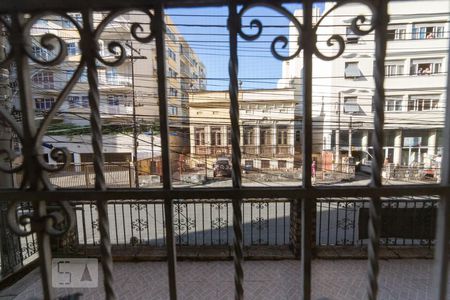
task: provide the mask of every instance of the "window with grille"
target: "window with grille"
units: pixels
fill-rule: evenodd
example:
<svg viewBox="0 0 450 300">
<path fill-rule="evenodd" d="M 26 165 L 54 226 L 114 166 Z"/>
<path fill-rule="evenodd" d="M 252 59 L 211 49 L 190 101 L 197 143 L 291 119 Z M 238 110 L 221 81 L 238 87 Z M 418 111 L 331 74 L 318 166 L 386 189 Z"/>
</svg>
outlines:
<svg viewBox="0 0 450 300">
<path fill-rule="evenodd" d="M 51 97 L 49 98 L 35 98 L 35 106 L 37 110 L 42 111 L 47 111 L 51 109 L 55 102 L 55 98 Z"/>
<path fill-rule="evenodd" d="M 205 129 L 203 128 L 196 128 L 194 129 L 195 141 L 195 145 L 205 145 Z"/>
<path fill-rule="evenodd" d="M 221 144 L 221 128 L 219 127 L 211 127 L 211 145 L 214 146 L 220 146 Z"/>
<path fill-rule="evenodd" d="M 425 111 L 438 110 L 439 108 L 439 95 L 422 95 L 418 96 L 410 96 L 408 102 L 408 111 Z"/>
<path fill-rule="evenodd" d="M 404 61 L 386 61 L 385 66 L 385 76 L 395 76 L 404 75 Z"/>
<path fill-rule="evenodd" d="M 32 78 L 33 83 L 37 85 L 38 87 L 48 89 L 52 89 L 55 87 L 54 82 L 54 76 L 53 72 L 45 71 L 39 71 L 39 72 L 35 74 Z"/>
</svg>

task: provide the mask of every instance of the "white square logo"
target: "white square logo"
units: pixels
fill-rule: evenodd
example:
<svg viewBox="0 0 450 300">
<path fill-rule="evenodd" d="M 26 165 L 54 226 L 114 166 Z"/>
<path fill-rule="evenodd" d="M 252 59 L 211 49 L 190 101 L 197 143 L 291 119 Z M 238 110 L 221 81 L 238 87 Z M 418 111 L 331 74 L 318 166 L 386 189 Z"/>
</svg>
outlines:
<svg viewBox="0 0 450 300">
<path fill-rule="evenodd" d="M 52 261 L 52 286 L 55 288 L 94 288 L 98 287 L 98 260 L 93 258 L 54 258 Z"/>
</svg>

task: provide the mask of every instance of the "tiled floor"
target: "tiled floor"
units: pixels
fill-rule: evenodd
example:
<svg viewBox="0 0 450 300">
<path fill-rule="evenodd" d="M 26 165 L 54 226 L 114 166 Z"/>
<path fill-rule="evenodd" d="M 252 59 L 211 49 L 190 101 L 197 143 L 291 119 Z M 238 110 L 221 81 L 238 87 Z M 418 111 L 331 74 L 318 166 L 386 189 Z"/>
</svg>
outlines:
<svg viewBox="0 0 450 300">
<path fill-rule="evenodd" d="M 300 261 L 284 260 L 282 261 L 248 261 L 244 263 L 245 289 L 245 299 L 300 299 Z M 220 262 L 177 262 L 177 277 L 178 299 L 190 299 L 194 300 L 209 299 L 217 300 L 222 299 L 234 299 L 233 263 L 230 261 Z M 315 260 L 312 267 L 313 271 L 312 285 L 313 291 L 313 299 L 340 299 L 344 300 L 357 299 L 365 299 L 367 282 L 366 277 L 367 262 L 363 260 Z M 420 300 L 431 299 L 433 287 L 431 276 L 433 265 L 433 260 L 416 260 L 405 259 L 401 260 L 381 260 L 380 277 L 379 281 L 380 287 L 379 299 L 397 299 L 401 300 L 414 299 Z M 139 262 L 135 263 L 118 263 L 114 264 L 115 288 L 119 299 L 168 299 L 167 265 L 163 262 Z M 41 294 L 41 290 L 38 271 L 35 270 L 15 285 L 1 292 L 0 299 L 33 299 Z M 100 288 L 80 290 L 58 289 L 57 292 L 59 296 L 77 292 L 83 293 L 83 299 L 104 299 L 103 290 Z M 101 273 L 99 282 L 101 285 L 102 279 Z"/>
</svg>

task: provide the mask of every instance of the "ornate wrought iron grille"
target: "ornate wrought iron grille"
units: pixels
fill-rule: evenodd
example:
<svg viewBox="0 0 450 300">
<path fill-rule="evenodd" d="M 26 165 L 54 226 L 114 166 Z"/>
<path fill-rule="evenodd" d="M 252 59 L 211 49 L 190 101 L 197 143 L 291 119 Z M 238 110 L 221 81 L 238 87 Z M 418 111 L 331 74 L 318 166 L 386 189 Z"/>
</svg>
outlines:
<svg viewBox="0 0 450 300">
<path fill-rule="evenodd" d="M 0 3 L 0 22 L 6 29 L 10 50 L 0 66 L 4 67 L 12 63 L 16 65 L 23 113 L 20 125 L 5 109 L 0 109 L 0 116 L 13 130 L 23 145 L 23 165 L 3 172 L 23 171 L 24 177 L 20 190 L 0 190 L 1 201 L 9 201 L 8 224 L 15 234 L 22 236 L 36 233 L 39 251 L 41 275 L 45 300 L 53 298 L 50 269 L 51 260 L 50 237 L 64 234 L 73 223 L 75 216 L 69 201 L 86 200 L 96 201 L 101 239 L 102 266 L 104 275 L 104 285 L 107 299 L 115 299 L 113 266 L 109 233 L 109 222 L 106 207 L 109 200 L 140 199 L 164 199 L 166 226 L 166 239 L 171 299 L 177 299 L 176 270 L 176 256 L 173 207 L 175 199 L 232 199 L 233 210 L 235 284 L 236 299 L 243 299 L 243 246 L 241 202 L 243 198 L 259 197 L 264 198 L 289 198 L 301 202 L 302 242 L 301 251 L 303 287 L 301 297 L 309 300 L 311 294 L 312 224 L 312 206 L 316 198 L 336 197 L 370 197 L 369 218 L 369 232 L 368 299 L 377 299 L 378 251 L 380 240 L 380 223 L 381 197 L 417 195 L 440 195 L 437 224 L 436 265 L 435 281 L 438 285 L 436 299 L 444 299 L 446 294 L 449 226 L 450 168 L 449 154 L 450 146 L 450 80 L 447 85 L 447 96 L 444 151 L 442 163 L 442 180 L 440 185 L 416 186 L 382 186 L 381 176 L 384 114 L 384 65 L 386 50 L 386 36 L 388 19 L 387 0 L 337 1 L 335 8 L 351 2 L 361 3 L 370 8 L 372 15 L 368 30 L 363 30 L 361 25 L 368 22 L 364 16 L 355 16 L 352 21 L 352 31 L 359 36 L 375 31 L 376 57 L 374 77 L 375 84 L 374 133 L 372 142 L 374 153 L 371 185 L 364 187 L 313 187 L 311 183 L 311 168 L 303 167 L 303 185 L 298 187 L 268 188 L 243 188 L 241 182 L 241 160 L 239 118 L 238 52 L 238 37 L 251 41 L 258 39 L 263 29 L 263 23 L 256 19 L 250 23 L 258 32 L 250 36 L 242 31 L 241 18 L 250 7 L 261 6 L 276 10 L 290 20 L 299 33 L 298 49 L 292 55 L 286 56 L 277 52 L 275 45 L 289 42 L 286 36 L 277 36 L 272 43 L 271 52 L 279 60 L 288 60 L 302 52 L 304 57 L 303 82 L 303 162 L 306 167 L 312 164 L 312 55 L 325 60 L 332 60 L 340 56 L 345 48 L 344 38 L 338 35 L 331 36 L 327 42 L 339 45 L 339 50 L 333 57 L 322 54 L 316 46 L 316 32 L 322 20 L 313 25 L 312 18 L 313 1 L 297 1 L 303 4 L 304 14 L 300 22 L 290 12 L 283 8 L 282 3 L 295 1 L 236 1 L 205 0 L 201 1 L 163 0 L 52 1 L 14 0 Z M 166 81 L 164 7 L 193 7 L 226 5 L 229 9 L 228 25 L 230 54 L 229 71 L 230 116 L 232 127 L 232 188 L 194 190 L 173 188 L 170 175 Z M 151 21 L 151 35 L 144 37 L 137 35 L 143 26 L 136 24 L 131 25 L 131 33 L 136 40 L 145 43 L 155 40 L 157 57 L 159 109 L 160 117 L 163 165 L 163 189 L 135 189 L 108 190 L 105 183 L 98 84 L 97 61 L 113 66 L 121 64 L 125 58 L 125 50 L 120 43 L 111 42 L 109 46 L 120 50 L 115 62 L 108 62 L 102 58 L 97 45 L 99 36 L 109 22 L 117 16 L 127 11 L 131 8 L 142 10 Z M 92 143 L 94 151 L 95 190 L 88 193 L 82 190 L 55 190 L 49 181 L 48 173 L 60 171 L 51 167 L 41 158 L 39 148 L 44 134 L 59 107 L 82 74 L 86 67 L 89 86 L 90 121 L 92 129 Z M 59 15 L 71 22 L 80 35 L 81 60 L 69 83 L 62 91 L 40 127 L 36 127 L 31 93 L 29 60 L 44 66 L 57 65 L 67 56 L 67 46 L 59 37 L 49 34 L 42 36 L 41 45 L 49 50 L 55 41 L 60 45 L 58 55 L 49 61 L 43 61 L 33 56 L 29 48 L 29 32 L 35 21 L 48 14 Z M 33 204 L 33 214 L 16 217 L 16 207 L 22 200 Z M 98 26 L 94 27 L 93 10 L 111 11 Z M 52 156 L 60 158 L 60 162 L 67 162 L 67 152 L 63 149 L 55 149 Z M 58 203 L 63 213 L 49 212 L 49 202 Z M 67 12 L 78 11 L 82 13 L 82 22 L 78 23 Z M 64 227 L 54 225 L 65 218 Z"/>
</svg>

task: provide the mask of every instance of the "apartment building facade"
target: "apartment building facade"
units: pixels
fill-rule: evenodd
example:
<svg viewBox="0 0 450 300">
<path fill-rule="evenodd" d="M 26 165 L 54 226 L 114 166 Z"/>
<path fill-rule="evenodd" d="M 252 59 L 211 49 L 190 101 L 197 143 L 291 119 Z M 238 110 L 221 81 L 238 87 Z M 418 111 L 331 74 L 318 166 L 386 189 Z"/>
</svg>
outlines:
<svg viewBox="0 0 450 300">
<path fill-rule="evenodd" d="M 149 35 L 150 17 L 142 13 L 130 13 L 119 17 L 108 23 L 99 38 L 99 56 L 107 63 L 98 65 L 99 90 L 101 94 L 100 108 L 104 124 L 128 124 L 133 112 L 133 104 L 136 108 L 136 119 L 141 124 L 153 124 L 159 120 L 157 81 L 156 50 L 154 42 L 146 43 L 139 43 L 132 37 L 131 28 L 133 23 L 143 24 L 140 36 Z M 31 55 L 42 62 L 55 59 L 56 53 L 45 48 L 40 42 L 41 37 L 48 33 L 62 38 L 67 47 L 67 57 L 62 63 L 55 66 L 45 66 L 33 64 L 32 83 L 36 110 L 44 112 L 51 109 L 59 92 L 65 87 L 74 74 L 82 56 L 79 46 L 80 35 L 74 23 L 66 17 L 52 16 L 38 21 L 31 32 Z M 169 104 L 169 117 L 173 127 L 181 127 L 180 119 L 186 121 L 188 114 L 186 107 L 187 99 L 186 92 L 206 88 L 206 69 L 202 62 L 180 33 L 170 17 L 165 16 L 167 29 L 166 38 L 167 92 Z M 60 118 L 65 122 L 80 125 L 87 125 L 89 116 L 88 84 L 86 70 L 82 75 L 61 108 Z M 120 57 L 120 48 L 112 46 L 112 53 L 109 48 L 111 42 L 120 42 L 125 52 L 125 61 L 116 67 L 107 65 Z M 105 16 L 97 12 L 94 19 L 95 26 L 98 26 Z M 75 22 L 81 22 L 81 14 L 73 13 L 71 16 Z"/>
<path fill-rule="evenodd" d="M 132 35 L 132 25 L 136 23 L 142 25 L 142 31 L 137 33 L 140 38 L 150 35 L 150 17 L 144 13 L 132 12 L 113 19 L 106 25 L 99 37 L 98 44 L 99 50 L 98 71 L 98 88 L 100 92 L 100 112 L 103 124 L 109 134 L 126 134 L 131 137 L 133 133 L 133 121 L 136 121 L 137 139 L 149 147 L 140 137 L 145 134 L 158 135 L 159 111 L 156 54 L 155 42 L 139 43 Z M 82 26 L 82 18 L 80 13 L 70 13 L 71 19 L 56 15 L 43 18 L 37 21 L 31 31 L 30 44 L 30 54 L 36 61 L 31 64 L 31 78 L 34 106 L 41 119 L 47 114 L 56 102 L 58 96 L 73 77 L 81 62 L 80 35 L 77 26 Z M 171 130 L 170 145 L 174 149 L 173 161 L 178 161 L 178 154 L 189 152 L 187 93 L 206 88 L 206 68 L 194 51 L 183 37 L 169 16 L 165 16 L 166 26 L 166 70 L 169 122 Z M 69 140 L 73 140 L 74 133 L 82 131 L 84 135 L 89 129 L 90 108 L 88 95 L 89 85 L 85 68 L 60 108 L 52 123 L 59 123 L 56 130 L 51 130 L 61 136 L 67 135 Z M 51 34 L 58 37 L 66 44 L 67 55 L 60 64 L 45 64 L 55 59 L 59 49 L 50 50 L 42 44 L 41 37 Z M 133 160 L 133 149 L 136 144 L 138 160 L 141 156 L 138 141 L 130 144 L 128 148 L 118 145 L 116 152 L 122 153 L 123 161 Z M 69 148 L 73 155 L 72 162 L 81 162 L 79 145 L 75 143 Z M 94 26 L 99 26 L 106 16 L 101 13 L 94 13 Z M 15 106 L 20 112 L 19 93 L 15 90 Z M 122 50 L 125 57 L 124 61 L 116 66 L 112 63 L 118 60 Z M 54 146 L 66 146 L 67 142 L 54 141 Z M 43 153 L 50 152 L 44 146 Z M 122 48 L 113 45 L 119 42 Z M 15 73 L 10 78 L 15 82 Z M 86 144 L 90 144 L 89 139 L 85 139 Z"/>
<path fill-rule="evenodd" d="M 442 144 L 442 129 L 444 125 L 445 91 L 447 72 L 449 25 L 450 18 L 448 1 L 401 1 L 389 3 L 390 20 L 387 37 L 387 52 L 385 64 L 386 77 L 385 82 L 386 95 L 384 135 L 384 155 L 388 162 L 400 165 L 428 164 L 440 156 Z M 322 60 L 315 55 L 313 59 L 313 105 L 322 109 L 313 110 L 313 116 L 320 119 L 314 127 L 314 138 L 313 151 L 319 156 L 327 151 L 333 153 L 335 162 L 341 162 L 343 157 L 355 156 L 361 159 L 371 157 L 365 153 L 371 152 L 371 138 L 373 130 L 373 106 L 375 53 L 374 33 L 361 36 L 352 32 L 350 16 L 362 15 L 371 16 L 369 8 L 361 4 L 347 4 L 337 9 L 323 19 L 318 27 L 318 51 L 324 55 L 331 56 L 337 53 L 337 43 L 330 47 L 325 42 L 334 35 L 340 35 L 345 43 L 345 50 L 341 56 L 330 61 Z M 283 63 L 283 77 L 279 82 L 279 87 L 294 87 L 301 92 L 302 55 L 292 61 Z M 290 53 L 295 52 L 297 45 L 298 32 L 290 28 Z M 326 3 L 323 12 L 317 7 L 314 12 L 316 25 L 320 19 L 334 4 Z M 302 17 L 302 11 L 298 10 L 295 16 Z M 367 30 L 369 25 L 360 28 Z"/>
<path fill-rule="evenodd" d="M 297 121 L 295 117 L 295 109 L 296 105 L 293 88 L 267 89 L 241 90 L 239 94 L 241 135 L 240 140 L 242 155 L 242 165 L 250 168 L 268 170 L 272 169 L 285 170 L 292 170 L 294 166 L 295 138 L 300 139 L 295 133 L 295 125 Z M 204 166 L 205 162 L 209 166 L 213 165 L 218 158 L 231 158 L 231 127 L 229 113 L 229 107 L 230 103 L 228 91 L 209 91 L 205 92 L 189 93 L 190 133 L 190 167 Z"/>
</svg>

